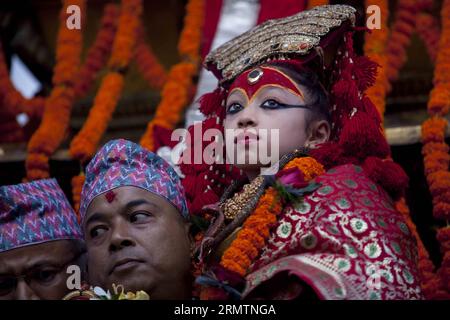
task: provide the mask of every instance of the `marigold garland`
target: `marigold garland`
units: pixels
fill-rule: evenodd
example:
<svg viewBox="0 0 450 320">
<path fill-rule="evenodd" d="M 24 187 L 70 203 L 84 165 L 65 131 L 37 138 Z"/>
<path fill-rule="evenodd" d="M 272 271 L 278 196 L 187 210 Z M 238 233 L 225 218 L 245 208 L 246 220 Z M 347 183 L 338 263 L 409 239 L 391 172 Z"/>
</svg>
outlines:
<svg viewBox="0 0 450 320">
<path fill-rule="evenodd" d="M 283 208 L 281 197 L 274 187 L 269 187 L 261 197 L 258 202 L 255 209 L 244 223 L 236 238 L 222 256 L 220 264 L 226 269 L 237 273 L 242 276 L 245 276 L 251 264 L 263 248 L 270 234 L 271 229 L 277 224 L 277 216 L 281 213 Z M 306 182 L 324 173 L 324 167 L 312 157 L 304 157 L 291 160 L 283 169 L 298 168 L 303 174 Z"/>
<path fill-rule="evenodd" d="M 82 188 L 85 180 L 85 174 L 81 172 L 78 176 L 74 176 L 71 181 L 72 190 L 73 206 L 75 211 L 77 215 L 77 218 L 79 223 L 81 222 L 81 218 L 79 214 L 80 203 L 81 195 Z"/>
<path fill-rule="evenodd" d="M 409 229 L 412 233 L 415 238 L 417 243 L 418 253 L 418 266 L 420 277 L 420 282 L 424 295 L 428 299 L 434 299 L 441 298 L 449 295 L 442 289 L 442 284 L 439 278 L 435 273 L 435 267 L 433 263 L 430 259 L 429 254 L 426 249 L 417 231 L 417 229 L 414 223 L 411 219 L 410 213 L 408 207 L 404 198 L 396 202 L 395 206 L 398 212 L 402 214 Z"/>
<path fill-rule="evenodd" d="M 117 30 L 114 38 L 113 47 L 110 59 L 108 63 L 109 73 L 103 78 L 93 104 L 86 121 L 81 129 L 71 142 L 69 151 L 72 157 L 79 160 L 83 164 L 87 162 L 96 151 L 98 145 L 106 129 L 116 107 L 124 86 L 124 73 L 130 61 L 136 42 L 140 16 L 143 8 L 141 0 L 123 0 Z M 73 178 L 73 184 L 72 195 L 75 205 L 79 207 L 79 200 L 81 192 L 80 185 L 76 185 L 81 182 L 83 178 L 83 172 L 80 175 Z"/>
<path fill-rule="evenodd" d="M 75 136 L 70 145 L 70 153 L 73 158 L 77 159 L 82 163 L 86 163 L 95 152 L 103 134 L 105 131 L 112 116 L 112 112 L 116 106 L 123 88 L 124 82 L 123 75 L 116 72 L 111 72 L 106 75 L 102 81 L 98 92 L 94 100 L 93 106 L 89 113 L 88 117 L 80 132 Z"/>
<path fill-rule="evenodd" d="M 144 134 L 141 138 L 140 143 L 144 148 L 155 151 L 155 126 L 159 126 L 166 129 L 173 129 L 181 119 L 183 109 L 189 101 L 190 96 L 190 88 L 192 85 L 193 78 L 197 72 L 200 59 L 200 50 L 201 34 L 204 16 L 204 0 L 190 0 L 186 8 L 185 24 L 178 43 L 178 48 L 182 61 L 171 68 L 161 94 L 161 100 L 156 109 L 154 117 L 149 123 Z"/>
<path fill-rule="evenodd" d="M 390 82 L 391 83 L 398 78 L 399 70 L 404 64 L 407 58 L 406 53 L 406 49 L 410 43 L 411 37 L 415 29 L 415 21 L 417 13 L 417 6 L 414 1 L 406 0 L 399 0 L 397 4 L 396 16 L 392 27 L 390 39 L 389 38 L 387 49 L 387 65 L 386 74 Z M 388 83 L 389 87 L 388 90 L 392 89 Z"/>
<path fill-rule="evenodd" d="M 439 43 L 439 36 L 441 32 L 438 22 L 433 15 L 427 12 L 422 12 L 418 14 L 416 21 L 416 29 L 418 34 L 420 38 L 424 43 L 426 47 L 428 55 L 429 55 L 432 62 L 435 62 Z"/>
<path fill-rule="evenodd" d="M 450 218 L 450 177 L 449 166 L 450 158 L 448 154 L 449 147 L 445 142 L 445 135 L 448 124 L 445 115 L 449 112 L 450 102 L 450 0 L 444 0 L 441 11 L 442 28 L 435 68 L 434 81 L 434 87 L 430 94 L 430 98 L 428 104 L 428 111 L 430 118 L 425 121 L 422 126 L 422 137 L 425 174 L 433 201 L 433 214 L 436 219 L 447 220 L 447 225 Z M 442 294 L 436 298 L 450 297 L 450 290 L 449 277 L 450 273 L 449 226 L 437 230 L 437 238 L 440 242 L 443 259 L 437 275 L 440 280 L 440 286 L 447 291 L 445 295 Z"/>
<path fill-rule="evenodd" d="M 152 46 L 147 45 L 144 38 L 144 31 L 142 26 L 139 27 L 137 41 L 135 52 L 135 61 L 138 68 L 144 78 L 148 83 L 150 87 L 159 90 L 161 90 L 163 86 L 167 79 L 167 74 L 164 68 L 160 63 L 156 57 L 151 47 Z"/>
<path fill-rule="evenodd" d="M 110 72 L 103 78 L 99 89 L 97 93 L 87 119 L 82 128 L 71 142 L 69 151 L 72 157 L 79 160 L 82 164 L 90 159 L 95 152 L 116 107 L 122 91 L 124 83 L 124 78 L 122 73 L 128 65 L 134 47 L 139 19 L 142 9 L 142 4 L 141 0 L 123 0 L 118 26 L 113 46 L 113 50 L 108 65 Z"/>
<path fill-rule="evenodd" d="M 140 17 L 143 9 L 141 0 L 122 0 L 121 12 L 119 20 L 119 24 L 113 45 L 112 53 L 108 65 L 110 69 L 117 71 L 123 71 L 127 68 L 133 54 L 135 47 L 136 40 Z"/>
<path fill-rule="evenodd" d="M 18 114 L 23 112 L 29 115 L 27 116 L 40 118 L 42 116 L 44 109 L 44 105 L 45 99 L 41 97 L 36 97 L 31 99 L 27 99 L 23 97 L 21 93 L 16 90 L 14 86 L 11 82 L 9 73 L 4 56 L 1 43 L 0 44 L 0 99 L 3 111 L 11 115 L 15 116 Z"/>
<path fill-rule="evenodd" d="M 379 112 L 381 117 L 383 117 L 386 103 L 386 95 L 388 87 L 388 79 L 386 73 L 387 62 L 386 49 L 389 36 L 388 22 L 389 12 L 388 0 L 366 0 L 366 7 L 373 5 L 380 7 L 381 21 L 381 28 L 372 30 L 368 33 L 365 34 L 364 49 L 365 55 L 375 62 L 380 66 L 376 80 L 373 86 L 367 89 L 366 93 L 376 107 Z"/>
<path fill-rule="evenodd" d="M 85 9 L 85 0 L 65 0 L 60 15 L 60 28 L 58 34 L 56 53 L 56 64 L 54 70 L 53 82 L 54 87 L 50 95 L 45 102 L 45 111 L 40 125 L 29 141 L 28 148 L 28 153 L 26 161 L 27 179 L 32 180 L 49 177 L 49 167 L 48 163 L 50 155 L 56 150 L 64 138 L 69 122 L 71 110 L 74 98 L 73 82 L 77 75 L 82 45 L 82 31 L 77 29 L 69 30 L 66 26 L 66 19 L 67 17 L 66 8 L 71 5 L 78 5 L 81 9 L 81 14 L 84 15 Z"/>
<path fill-rule="evenodd" d="M 107 4 L 104 8 L 103 16 L 101 20 L 100 26 L 93 44 L 90 48 L 84 63 L 80 71 L 74 87 L 76 97 L 82 97 L 86 94 L 94 81 L 96 75 L 104 66 L 111 51 L 113 42 L 117 27 L 117 24 L 120 12 L 118 6 L 114 4 Z"/>
</svg>

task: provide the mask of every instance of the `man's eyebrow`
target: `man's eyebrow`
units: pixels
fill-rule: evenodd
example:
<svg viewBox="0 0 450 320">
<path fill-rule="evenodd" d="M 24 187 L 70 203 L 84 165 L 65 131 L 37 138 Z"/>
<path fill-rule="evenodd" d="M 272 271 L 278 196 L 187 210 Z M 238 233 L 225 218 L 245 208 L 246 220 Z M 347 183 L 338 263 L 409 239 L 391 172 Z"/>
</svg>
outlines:
<svg viewBox="0 0 450 320">
<path fill-rule="evenodd" d="M 125 205 L 125 209 L 129 209 L 143 204 L 147 204 L 153 206 L 158 209 L 160 209 L 160 207 L 156 204 L 145 199 L 137 199 L 129 202 Z"/>
<path fill-rule="evenodd" d="M 58 260 L 44 259 L 45 260 L 40 260 L 31 265 L 28 269 L 29 270 L 39 269 L 43 267 L 52 266 L 50 267 L 58 266 L 59 261 Z"/>
<path fill-rule="evenodd" d="M 85 225 L 87 225 L 94 222 L 99 221 L 105 221 L 106 219 L 105 215 L 97 212 L 97 213 L 92 214 L 86 221 Z"/>
</svg>

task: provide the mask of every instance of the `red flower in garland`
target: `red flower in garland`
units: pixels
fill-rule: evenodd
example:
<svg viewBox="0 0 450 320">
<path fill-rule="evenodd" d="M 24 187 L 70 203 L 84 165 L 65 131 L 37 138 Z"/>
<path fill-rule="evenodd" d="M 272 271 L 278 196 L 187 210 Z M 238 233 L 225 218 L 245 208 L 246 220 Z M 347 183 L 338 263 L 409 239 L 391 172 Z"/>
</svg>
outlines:
<svg viewBox="0 0 450 320">
<path fill-rule="evenodd" d="M 287 169 L 279 171 L 276 175 L 276 178 L 284 185 L 290 185 L 293 187 L 298 189 L 306 187 L 308 184 L 307 180 L 306 182 L 305 180 L 305 176 L 302 171 L 301 171 L 296 167 L 292 167 Z"/>
</svg>

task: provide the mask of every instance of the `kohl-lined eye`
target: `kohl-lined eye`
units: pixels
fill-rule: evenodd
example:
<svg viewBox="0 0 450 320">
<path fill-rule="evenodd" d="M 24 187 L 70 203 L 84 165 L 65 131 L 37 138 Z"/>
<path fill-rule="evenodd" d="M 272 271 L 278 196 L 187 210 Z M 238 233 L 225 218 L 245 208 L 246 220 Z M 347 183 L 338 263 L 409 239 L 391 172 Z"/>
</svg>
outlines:
<svg viewBox="0 0 450 320">
<path fill-rule="evenodd" d="M 232 103 L 227 107 L 226 112 L 228 114 L 234 114 L 242 110 L 243 108 L 243 106 L 241 104 L 237 103 Z"/>
<path fill-rule="evenodd" d="M 285 104 L 280 103 L 277 101 L 273 99 L 269 99 L 265 101 L 261 104 L 262 109 L 263 108 L 270 109 L 277 109 L 283 106 Z"/>
</svg>

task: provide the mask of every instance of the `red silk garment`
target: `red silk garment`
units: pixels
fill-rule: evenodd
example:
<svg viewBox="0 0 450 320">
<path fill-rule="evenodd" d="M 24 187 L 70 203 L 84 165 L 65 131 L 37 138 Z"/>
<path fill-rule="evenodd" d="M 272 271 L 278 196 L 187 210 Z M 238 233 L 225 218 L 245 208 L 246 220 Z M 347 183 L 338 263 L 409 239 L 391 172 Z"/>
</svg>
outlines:
<svg viewBox="0 0 450 320">
<path fill-rule="evenodd" d="M 415 241 L 401 214 L 394 209 L 392 201 L 386 192 L 367 177 L 361 167 L 349 164 L 336 167 L 315 180 L 323 185 L 310 195 L 305 196 L 304 201 L 296 207 L 288 206 L 283 212 L 267 244 L 258 260 L 253 264 L 251 272 L 247 277 L 247 286 L 243 296 L 248 295 L 264 283 L 273 289 L 270 280 L 286 271 L 292 284 L 292 275 L 311 288 L 320 299 L 422 299 L 417 262 L 417 250 Z M 280 292 L 270 292 L 271 298 L 286 297 L 287 282 L 285 286 L 279 284 Z M 295 292 L 301 292 L 293 289 L 290 298 L 296 298 Z"/>
</svg>

